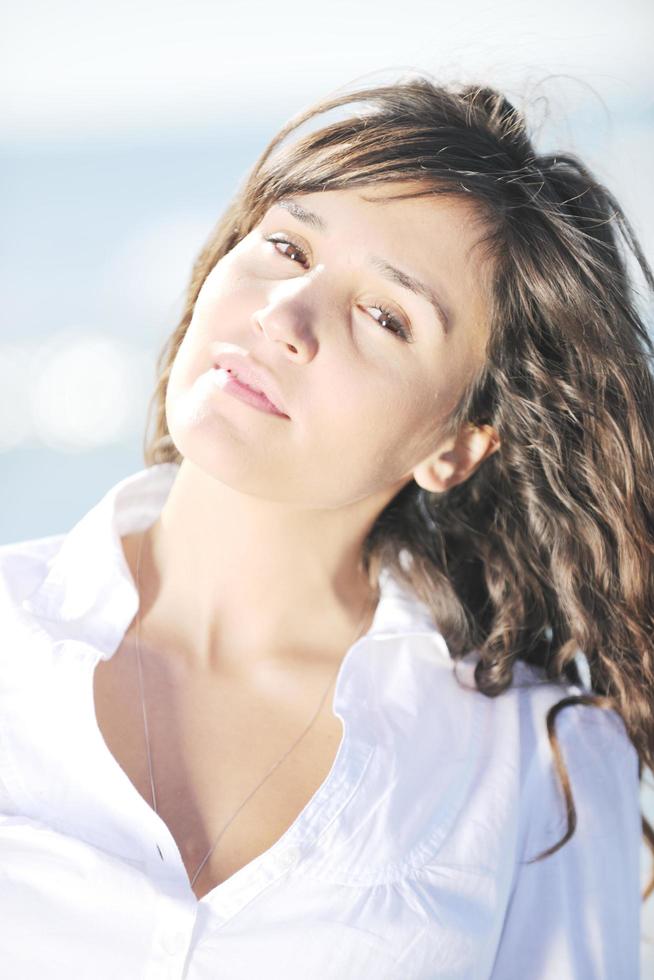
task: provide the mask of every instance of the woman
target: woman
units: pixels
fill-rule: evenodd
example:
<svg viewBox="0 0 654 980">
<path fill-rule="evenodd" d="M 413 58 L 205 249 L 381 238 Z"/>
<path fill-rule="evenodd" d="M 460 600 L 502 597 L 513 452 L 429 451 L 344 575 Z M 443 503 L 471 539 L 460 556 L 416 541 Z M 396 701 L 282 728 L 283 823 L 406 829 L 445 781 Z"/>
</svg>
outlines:
<svg viewBox="0 0 654 980">
<path fill-rule="evenodd" d="M 654 467 L 654 386 L 648 362 L 652 350 L 624 263 L 631 251 L 651 288 L 654 280 L 618 203 L 573 156 L 538 156 L 517 110 L 491 88 L 442 86 L 420 77 L 323 101 L 287 124 L 245 179 L 195 264 L 182 320 L 162 351 L 143 471 L 122 481 L 67 534 L 2 548 L 3 611 L 10 635 L 2 650 L 1 959 L 14 977 L 363 978 L 638 977 L 640 779 L 654 752 L 652 644 Z M 326 123 L 318 117 L 336 108 L 342 118 Z"/>
</svg>

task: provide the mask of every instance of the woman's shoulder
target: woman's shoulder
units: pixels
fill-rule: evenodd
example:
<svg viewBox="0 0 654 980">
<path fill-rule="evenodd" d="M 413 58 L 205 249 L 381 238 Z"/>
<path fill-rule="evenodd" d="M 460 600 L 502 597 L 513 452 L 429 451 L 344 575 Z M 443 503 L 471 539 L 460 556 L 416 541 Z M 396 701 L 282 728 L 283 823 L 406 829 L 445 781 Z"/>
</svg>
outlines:
<svg viewBox="0 0 654 980">
<path fill-rule="evenodd" d="M 519 661 L 516 666 L 512 688 L 519 700 L 525 723 L 533 729 L 540 756 L 545 755 L 549 763 L 551 756 L 549 749 L 551 745 L 547 727 L 547 720 L 553 708 L 560 704 L 560 708 L 552 713 L 553 733 L 560 742 L 562 751 L 574 752 L 590 760 L 593 755 L 600 757 L 607 753 L 634 757 L 638 754 L 628 734 L 624 720 L 616 709 L 604 707 L 592 702 L 597 693 L 588 682 L 574 683 L 564 679 L 554 680 L 547 677 L 542 669 Z"/>
<path fill-rule="evenodd" d="M 570 860 L 572 855 L 592 846 L 592 842 L 622 839 L 625 847 L 631 846 L 637 850 L 640 834 L 639 796 L 640 792 L 639 758 L 623 718 L 617 710 L 577 699 L 597 694 L 590 686 L 546 679 L 542 671 L 523 663 L 516 672 L 516 695 L 519 700 L 521 719 L 521 737 L 530 744 L 529 758 L 525 759 L 521 795 L 521 806 L 523 829 L 523 853 L 530 858 L 559 841 L 568 828 L 567 804 L 557 761 L 558 755 L 569 784 L 575 809 L 578 829 L 573 838 L 574 842 L 561 860 Z M 555 713 L 551 710 L 561 702 L 565 702 Z M 547 726 L 551 711 L 551 736 Z"/>
<path fill-rule="evenodd" d="M 36 589 L 47 573 L 52 559 L 59 550 L 66 534 L 61 533 L 0 545 L 0 604 L 4 612 L 18 605 Z"/>
<path fill-rule="evenodd" d="M 589 692 L 574 683 L 546 678 L 544 671 L 523 662 L 516 663 L 512 685 L 492 698 L 475 686 L 474 669 L 479 656 L 472 654 L 451 662 L 430 690 L 423 677 L 420 689 L 424 694 L 420 743 L 407 745 L 406 772 L 414 771 L 421 762 L 420 787 L 403 798 L 424 798 L 428 821 L 420 827 L 422 838 L 410 861 L 437 875 L 447 867 L 465 868 L 475 874 L 500 875 L 524 856 L 532 856 L 559 840 L 567 828 L 567 810 L 558 777 L 555 753 L 548 732 L 547 716 L 555 705 Z M 573 849 L 583 848 L 588 840 L 608 835 L 606 820 L 628 827 L 632 843 L 638 841 L 638 756 L 618 712 L 571 700 L 555 714 L 554 729 L 563 762 L 567 768 L 579 820 L 584 826 Z M 616 796 L 621 800 L 610 818 L 605 813 Z M 493 813 L 492 822 L 479 816 Z"/>
<path fill-rule="evenodd" d="M 36 538 L 0 545 L 0 622 L 2 626 L 2 634 L 0 638 L 0 693 L 33 688 L 36 677 L 46 678 L 46 674 L 41 669 L 35 670 L 36 664 L 50 663 L 54 640 L 42 630 L 37 628 L 29 607 L 29 599 L 40 587 L 50 571 L 54 557 L 59 553 L 65 534 L 57 534 L 40 538 Z"/>
<path fill-rule="evenodd" d="M 468 714 L 474 719 L 474 754 L 480 780 L 504 785 L 507 771 L 515 771 L 515 801 L 523 814 L 533 814 L 533 828 L 542 820 L 542 829 L 567 827 L 567 816 L 557 770 L 556 745 L 574 788 L 576 782 L 581 807 L 589 808 L 605 799 L 609 786 L 627 792 L 631 801 L 638 792 L 638 753 L 629 736 L 624 720 L 616 709 L 601 707 L 584 699 L 596 693 L 587 683 L 573 683 L 563 678 L 551 679 L 542 668 L 519 660 L 514 663 L 512 684 L 503 692 L 492 698 L 477 690 L 474 680 L 474 669 L 479 656 L 473 654 L 453 664 L 453 671 L 459 676 L 473 704 Z"/>
</svg>

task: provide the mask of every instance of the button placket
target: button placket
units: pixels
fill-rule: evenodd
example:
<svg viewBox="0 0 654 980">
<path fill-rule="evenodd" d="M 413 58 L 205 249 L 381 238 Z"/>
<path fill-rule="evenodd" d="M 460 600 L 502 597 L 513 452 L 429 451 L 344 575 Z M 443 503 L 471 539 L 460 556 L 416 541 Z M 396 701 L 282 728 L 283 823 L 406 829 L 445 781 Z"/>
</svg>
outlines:
<svg viewBox="0 0 654 980">
<path fill-rule="evenodd" d="M 172 976 L 181 977 L 183 968 L 191 943 L 196 921 L 196 902 L 189 900 L 183 900 L 168 893 L 159 897 L 160 902 L 157 916 L 158 922 L 155 940 L 158 960 L 162 969 L 170 971 Z M 161 881 L 163 887 L 175 888 L 177 883 Z"/>
<path fill-rule="evenodd" d="M 182 952 L 187 947 L 187 937 L 182 931 L 173 929 L 162 936 L 162 945 L 166 952 L 172 955 L 176 955 Z"/>
</svg>

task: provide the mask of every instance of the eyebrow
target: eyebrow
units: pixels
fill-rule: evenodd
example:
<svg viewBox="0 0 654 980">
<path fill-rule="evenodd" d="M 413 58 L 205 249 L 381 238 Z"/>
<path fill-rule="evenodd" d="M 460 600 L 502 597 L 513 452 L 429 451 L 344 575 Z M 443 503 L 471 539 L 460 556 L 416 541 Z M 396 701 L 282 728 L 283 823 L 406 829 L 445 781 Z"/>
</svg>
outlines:
<svg viewBox="0 0 654 980">
<path fill-rule="evenodd" d="M 446 333 L 451 326 L 452 318 L 450 308 L 436 293 L 431 287 L 424 283 L 380 257 L 371 255 L 370 259 L 371 263 L 384 277 L 393 282 L 428 300 L 434 309 Z M 305 208 L 292 198 L 281 198 L 274 203 L 285 209 L 300 221 L 317 230 L 323 232 L 328 231 L 328 226 L 323 217 Z"/>
</svg>

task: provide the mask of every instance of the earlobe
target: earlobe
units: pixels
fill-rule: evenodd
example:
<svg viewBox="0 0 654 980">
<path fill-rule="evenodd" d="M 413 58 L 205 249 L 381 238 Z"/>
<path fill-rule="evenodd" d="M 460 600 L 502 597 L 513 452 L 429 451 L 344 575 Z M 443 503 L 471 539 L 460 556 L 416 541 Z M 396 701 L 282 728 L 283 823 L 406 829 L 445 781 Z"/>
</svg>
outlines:
<svg viewBox="0 0 654 980">
<path fill-rule="evenodd" d="M 413 474 L 415 482 L 428 491 L 438 493 L 443 492 L 464 481 L 478 468 L 485 459 L 499 449 L 500 441 L 497 432 L 489 425 L 482 426 L 464 426 L 455 437 L 450 439 L 433 454 L 416 467 Z"/>
</svg>

